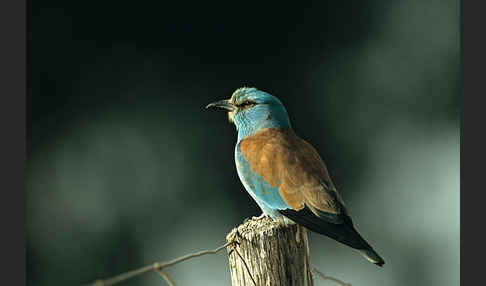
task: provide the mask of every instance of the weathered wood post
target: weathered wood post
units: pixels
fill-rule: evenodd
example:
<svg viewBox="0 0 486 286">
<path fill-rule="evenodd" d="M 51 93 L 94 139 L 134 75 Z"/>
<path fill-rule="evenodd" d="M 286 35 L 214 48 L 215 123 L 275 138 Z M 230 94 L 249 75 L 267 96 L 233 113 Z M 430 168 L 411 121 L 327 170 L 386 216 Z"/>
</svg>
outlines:
<svg viewBox="0 0 486 286">
<path fill-rule="evenodd" d="M 232 241 L 236 242 L 227 247 L 229 258 L 229 264 L 233 286 L 266 286 L 275 285 L 288 286 L 292 285 L 313 286 L 312 272 L 309 255 L 308 239 L 306 229 L 295 224 L 286 225 L 282 223 L 274 221 L 268 218 L 258 219 L 253 218 L 245 222 L 241 225 L 231 231 L 226 238 L 228 242 Z"/>
</svg>

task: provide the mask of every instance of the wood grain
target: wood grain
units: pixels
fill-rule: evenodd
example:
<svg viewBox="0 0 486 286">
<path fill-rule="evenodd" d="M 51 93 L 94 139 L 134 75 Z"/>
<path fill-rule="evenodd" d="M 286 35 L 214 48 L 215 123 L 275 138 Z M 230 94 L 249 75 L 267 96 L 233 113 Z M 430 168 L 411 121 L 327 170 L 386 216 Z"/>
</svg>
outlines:
<svg viewBox="0 0 486 286">
<path fill-rule="evenodd" d="M 234 229 L 227 236 L 227 241 L 234 241 L 237 242 L 227 247 L 232 284 L 234 286 L 268 286 L 277 285 L 288 286 L 292 285 L 313 286 L 312 271 L 310 263 L 309 251 L 307 233 L 304 228 L 292 223 L 277 222 L 267 218 L 253 218 Z"/>
</svg>

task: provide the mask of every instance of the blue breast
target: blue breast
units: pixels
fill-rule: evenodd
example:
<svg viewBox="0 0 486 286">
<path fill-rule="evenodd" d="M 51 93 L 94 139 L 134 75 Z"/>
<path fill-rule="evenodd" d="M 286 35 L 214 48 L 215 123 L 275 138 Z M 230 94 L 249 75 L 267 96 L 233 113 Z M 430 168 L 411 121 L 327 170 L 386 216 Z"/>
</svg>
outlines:
<svg viewBox="0 0 486 286">
<path fill-rule="evenodd" d="M 278 216 L 279 214 L 276 210 L 288 209 L 290 207 L 285 203 L 281 197 L 277 187 L 272 187 L 260 176 L 251 170 L 249 163 L 242 154 L 240 148 L 240 142 L 236 145 L 235 152 L 235 160 L 239 177 L 248 193 L 253 197 L 263 211 L 271 217 Z"/>
</svg>

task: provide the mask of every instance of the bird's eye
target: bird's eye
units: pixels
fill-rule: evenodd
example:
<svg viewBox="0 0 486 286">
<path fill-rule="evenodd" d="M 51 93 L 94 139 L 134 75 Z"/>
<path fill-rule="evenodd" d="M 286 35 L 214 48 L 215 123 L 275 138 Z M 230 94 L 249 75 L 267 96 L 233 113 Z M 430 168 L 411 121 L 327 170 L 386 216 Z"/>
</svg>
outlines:
<svg viewBox="0 0 486 286">
<path fill-rule="evenodd" d="M 246 108 L 256 105 L 256 103 L 252 101 L 246 100 L 241 103 L 237 105 L 240 108 Z"/>
</svg>

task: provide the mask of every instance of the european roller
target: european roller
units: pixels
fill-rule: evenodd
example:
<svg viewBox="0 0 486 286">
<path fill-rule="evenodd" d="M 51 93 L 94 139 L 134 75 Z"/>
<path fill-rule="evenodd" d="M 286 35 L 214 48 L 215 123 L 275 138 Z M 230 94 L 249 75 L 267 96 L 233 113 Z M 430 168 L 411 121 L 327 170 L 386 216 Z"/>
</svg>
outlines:
<svg viewBox="0 0 486 286">
<path fill-rule="evenodd" d="M 275 220 L 290 220 L 313 231 L 327 236 L 339 242 L 358 250 L 366 259 L 377 265 L 382 266 L 385 262 L 362 237 L 356 230 L 343 202 L 330 177 L 327 169 L 323 161 L 315 149 L 307 142 L 296 135 L 291 126 L 286 109 L 278 98 L 255 88 L 242 87 L 236 90 L 229 99 L 211 103 L 206 108 L 213 107 L 227 111 L 230 122 L 235 124 L 238 135 L 235 151 L 235 158 L 237 173 L 246 190 L 256 202 L 263 212 L 263 216 L 268 216 Z"/>
</svg>

